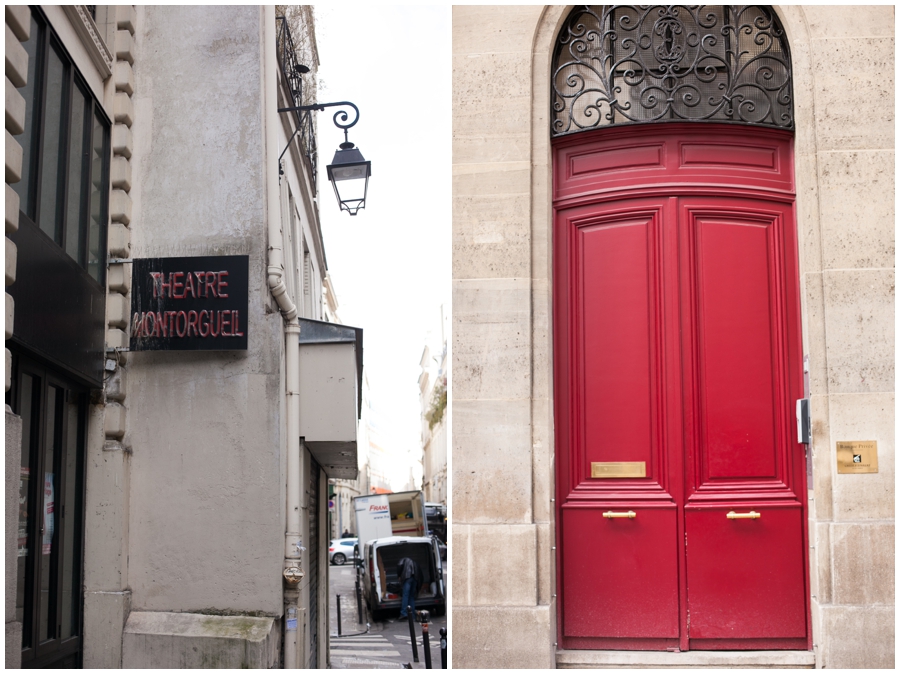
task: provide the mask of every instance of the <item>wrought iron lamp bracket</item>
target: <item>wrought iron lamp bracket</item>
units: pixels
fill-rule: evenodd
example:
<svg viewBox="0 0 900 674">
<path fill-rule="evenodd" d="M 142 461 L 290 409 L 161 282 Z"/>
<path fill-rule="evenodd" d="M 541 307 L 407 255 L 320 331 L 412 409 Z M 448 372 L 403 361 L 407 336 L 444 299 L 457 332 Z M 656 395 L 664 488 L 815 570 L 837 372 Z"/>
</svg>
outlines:
<svg viewBox="0 0 900 674">
<path fill-rule="evenodd" d="M 360 114 L 357 106 L 351 102 L 345 101 L 339 102 L 319 103 L 308 105 L 286 107 L 277 109 L 277 113 L 292 112 L 300 112 L 323 111 L 329 107 L 348 107 L 352 108 L 355 115 L 352 120 L 348 123 L 349 115 L 346 110 L 337 110 L 333 116 L 333 122 L 336 127 L 344 131 L 345 140 L 341 147 L 349 143 L 348 138 L 348 129 L 352 127 L 358 122 Z M 279 175 L 283 174 L 281 163 L 281 159 L 300 130 L 299 126 L 294 132 L 283 151 L 280 154 L 278 159 L 279 165 Z M 348 147 L 352 147 L 351 143 Z"/>
</svg>

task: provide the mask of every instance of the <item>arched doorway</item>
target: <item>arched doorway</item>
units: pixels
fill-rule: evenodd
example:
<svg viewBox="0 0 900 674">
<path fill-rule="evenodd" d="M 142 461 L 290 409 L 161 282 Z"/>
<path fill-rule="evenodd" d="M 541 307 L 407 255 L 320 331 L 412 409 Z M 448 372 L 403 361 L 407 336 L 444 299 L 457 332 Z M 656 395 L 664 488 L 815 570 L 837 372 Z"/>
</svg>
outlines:
<svg viewBox="0 0 900 674">
<path fill-rule="evenodd" d="M 803 391 L 794 192 L 790 58 L 779 22 L 767 8 L 599 6 L 574 9 L 560 34 L 553 66 L 554 344 L 557 511 L 558 628 L 560 648 L 684 650 L 715 649 L 806 649 L 810 647 L 804 448 L 797 440 L 793 410 Z"/>
</svg>

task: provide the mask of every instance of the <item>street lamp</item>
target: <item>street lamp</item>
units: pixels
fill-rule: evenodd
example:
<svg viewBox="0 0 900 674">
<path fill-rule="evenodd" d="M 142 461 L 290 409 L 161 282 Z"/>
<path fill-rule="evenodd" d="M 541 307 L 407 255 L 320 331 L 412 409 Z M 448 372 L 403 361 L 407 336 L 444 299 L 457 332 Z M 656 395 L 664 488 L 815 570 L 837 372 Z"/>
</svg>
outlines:
<svg viewBox="0 0 900 674">
<path fill-rule="evenodd" d="M 278 109 L 278 113 L 297 111 L 324 111 L 325 107 L 350 106 L 355 112 L 355 118 L 347 124 L 348 112 L 340 110 L 334 114 L 333 121 L 336 126 L 344 131 L 345 139 L 336 152 L 331 164 L 327 166 L 328 179 L 332 183 L 340 209 L 354 216 L 364 207 L 367 193 L 368 181 L 371 174 L 371 162 L 364 159 L 359 149 L 348 140 L 348 130 L 358 122 L 359 111 L 356 105 L 350 102 L 344 101 L 331 103 L 320 103 L 303 106 L 296 106 Z M 279 158 L 279 168 L 282 157 L 300 129 L 297 128 Z"/>
<path fill-rule="evenodd" d="M 341 209 L 349 212 L 351 216 L 355 216 L 360 208 L 364 208 L 367 191 L 368 181 L 371 174 L 371 162 L 364 159 L 360 151 L 353 144 L 346 140 L 346 129 L 345 131 L 345 142 L 341 143 L 333 158 L 332 164 L 327 166 L 328 179 L 332 182 L 337 200 Z"/>
</svg>

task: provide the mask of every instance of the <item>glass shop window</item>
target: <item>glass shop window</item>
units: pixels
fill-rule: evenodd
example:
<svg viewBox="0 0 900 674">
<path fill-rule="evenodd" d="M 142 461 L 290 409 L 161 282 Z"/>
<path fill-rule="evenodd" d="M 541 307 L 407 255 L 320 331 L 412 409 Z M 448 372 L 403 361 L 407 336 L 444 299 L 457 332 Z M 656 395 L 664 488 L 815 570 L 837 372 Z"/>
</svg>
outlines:
<svg viewBox="0 0 900 674">
<path fill-rule="evenodd" d="M 59 246 L 99 284 L 104 285 L 108 207 L 110 151 L 110 123 L 51 27 L 38 9 L 32 9 L 30 38 L 23 45 L 29 57 L 27 85 L 19 90 L 26 102 L 25 131 L 17 138 L 23 149 L 22 180 L 12 185 L 20 198 L 21 215 Z"/>
<path fill-rule="evenodd" d="M 6 395 L 7 405 L 22 418 L 22 449 L 20 462 L 15 590 L 15 616 L 22 626 L 22 668 L 66 668 L 80 665 L 83 629 L 83 544 L 85 441 L 88 408 L 86 389 L 17 352 L 13 354 L 11 385 Z"/>
</svg>

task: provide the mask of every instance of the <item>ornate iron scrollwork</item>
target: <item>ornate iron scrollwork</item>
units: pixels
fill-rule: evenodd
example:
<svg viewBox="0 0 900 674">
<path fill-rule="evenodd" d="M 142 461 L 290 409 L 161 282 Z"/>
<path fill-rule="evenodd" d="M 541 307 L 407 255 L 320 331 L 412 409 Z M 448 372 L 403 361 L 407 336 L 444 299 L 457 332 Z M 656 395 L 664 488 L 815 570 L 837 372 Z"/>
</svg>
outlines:
<svg viewBox="0 0 900 674">
<path fill-rule="evenodd" d="M 793 109 L 791 64 L 785 32 L 771 8 L 758 6 L 584 6 L 573 10 L 558 38 L 553 63 L 551 102 L 552 135 L 556 136 L 609 125 L 646 122 L 681 121 L 719 121 L 793 129 Z"/>
</svg>

